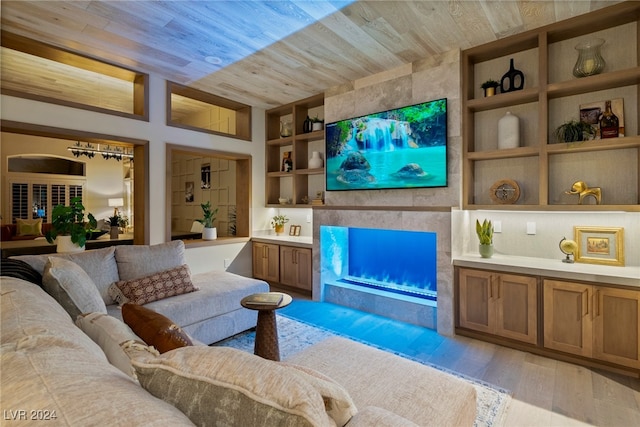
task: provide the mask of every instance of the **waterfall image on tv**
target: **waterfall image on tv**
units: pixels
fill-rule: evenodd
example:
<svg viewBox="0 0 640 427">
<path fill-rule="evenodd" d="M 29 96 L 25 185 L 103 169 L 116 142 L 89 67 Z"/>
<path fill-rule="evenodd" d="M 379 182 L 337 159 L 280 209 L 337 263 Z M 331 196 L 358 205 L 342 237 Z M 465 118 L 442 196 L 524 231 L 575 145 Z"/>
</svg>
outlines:
<svg viewBox="0 0 640 427">
<path fill-rule="evenodd" d="M 435 187 L 447 187 L 447 102 L 446 98 L 326 124 L 325 130 L 326 138 L 326 191 Z"/>
</svg>

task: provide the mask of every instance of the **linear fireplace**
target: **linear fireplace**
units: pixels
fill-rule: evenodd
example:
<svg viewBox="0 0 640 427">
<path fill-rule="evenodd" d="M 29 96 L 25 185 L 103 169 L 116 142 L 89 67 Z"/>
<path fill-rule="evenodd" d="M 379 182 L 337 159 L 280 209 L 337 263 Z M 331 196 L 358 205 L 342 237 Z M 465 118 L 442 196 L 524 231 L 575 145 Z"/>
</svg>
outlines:
<svg viewBox="0 0 640 427">
<path fill-rule="evenodd" d="M 406 295 L 435 301 L 437 294 L 436 234 L 429 232 L 330 226 L 321 226 L 321 257 L 329 261 L 322 266 L 328 269 L 325 279 L 340 284 L 347 284 L 386 291 L 401 295 Z"/>
</svg>

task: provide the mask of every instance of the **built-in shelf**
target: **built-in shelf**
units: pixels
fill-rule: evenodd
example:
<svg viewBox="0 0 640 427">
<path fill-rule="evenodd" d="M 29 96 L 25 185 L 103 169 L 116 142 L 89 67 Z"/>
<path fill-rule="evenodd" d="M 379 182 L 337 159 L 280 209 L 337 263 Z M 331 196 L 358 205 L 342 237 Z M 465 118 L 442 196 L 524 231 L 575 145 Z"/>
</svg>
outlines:
<svg viewBox="0 0 640 427">
<path fill-rule="evenodd" d="M 312 208 L 311 204 L 303 203 L 304 198 L 313 199 L 318 191 L 324 191 L 324 168 L 308 169 L 308 159 L 313 151 L 324 152 L 324 130 L 319 130 L 308 132 L 303 131 L 305 121 L 307 117 L 323 117 L 324 94 L 321 94 L 266 111 L 266 133 L 267 137 L 266 146 L 266 206 L 271 207 L 301 207 Z M 292 135 L 283 137 L 280 134 L 280 126 L 283 121 L 290 121 L 292 125 Z M 283 155 L 289 153 L 292 165 L 290 171 L 283 171 Z M 279 198 L 289 199 L 292 203 L 285 205 L 279 204 Z"/>
<path fill-rule="evenodd" d="M 640 2 L 624 2 L 564 21 L 466 50 L 462 52 L 463 136 L 463 208 L 470 209 L 601 211 L 605 210 L 640 211 L 640 144 L 638 112 L 640 108 Z M 625 137 L 573 143 L 554 143 L 554 130 L 565 121 L 579 119 L 579 105 L 623 97 Z M 602 74 L 576 79 L 571 73 L 577 57 L 574 47 L 577 43 L 595 37 L 606 39 L 603 53 L 607 66 Z M 484 98 L 479 85 L 489 79 L 500 80 L 512 59 L 525 76 L 524 89 Z M 497 122 L 508 110 L 520 118 L 521 147 L 501 150 L 497 148 Z M 489 195 L 492 184 L 501 179 L 514 179 L 524 192 L 514 204 L 493 204 Z M 578 179 L 603 190 L 602 204 L 578 205 L 578 198 L 565 194 Z"/>
</svg>

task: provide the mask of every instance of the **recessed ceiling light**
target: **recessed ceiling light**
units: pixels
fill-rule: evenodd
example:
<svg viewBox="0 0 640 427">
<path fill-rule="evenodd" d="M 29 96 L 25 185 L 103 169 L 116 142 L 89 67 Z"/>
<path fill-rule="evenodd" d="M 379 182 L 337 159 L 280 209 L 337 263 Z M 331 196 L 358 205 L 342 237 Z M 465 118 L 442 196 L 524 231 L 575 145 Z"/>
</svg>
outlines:
<svg viewBox="0 0 640 427">
<path fill-rule="evenodd" d="M 208 56 L 203 59 L 206 61 L 206 62 L 211 64 L 218 65 L 222 63 L 222 62 L 221 58 L 214 56 Z"/>
</svg>

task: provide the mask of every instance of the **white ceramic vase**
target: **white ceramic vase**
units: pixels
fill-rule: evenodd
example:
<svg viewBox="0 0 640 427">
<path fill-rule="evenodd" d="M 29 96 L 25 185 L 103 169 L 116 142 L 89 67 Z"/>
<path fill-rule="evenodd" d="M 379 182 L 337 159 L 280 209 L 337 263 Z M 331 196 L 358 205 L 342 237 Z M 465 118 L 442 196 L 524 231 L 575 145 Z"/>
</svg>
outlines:
<svg viewBox="0 0 640 427">
<path fill-rule="evenodd" d="M 207 228 L 205 227 L 202 232 L 202 239 L 205 240 L 216 240 L 217 238 L 217 228 L 213 227 L 214 228 Z"/>
<path fill-rule="evenodd" d="M 308 168 L 311 169 L 321 168 L 323 165 L 323 160 L 320 156 L 319 152 L 317 151 L 313 151 L 311 157 L 308 162 Z"/>
<path fill-rule="evenodd" d="M 313 122 L 312 125 L 312 131 L 318 131 L 323 129 L 323 123 L 321 122 Z"/>
<path fill-rule="evenodd" d="M 58 235 L 56 238 L 56 253 L 66 253 L 81 252 L 85 250 L 84 246 L 81 247 L 71 241 L 71 236 L 67 235 Z"/>
<path fill-rule="evenodd" d="M 498 122 L 498 149 L 518 148 L 520 144 L 520 139 L 519 118 L 508 111 Z"/>
</svg>

